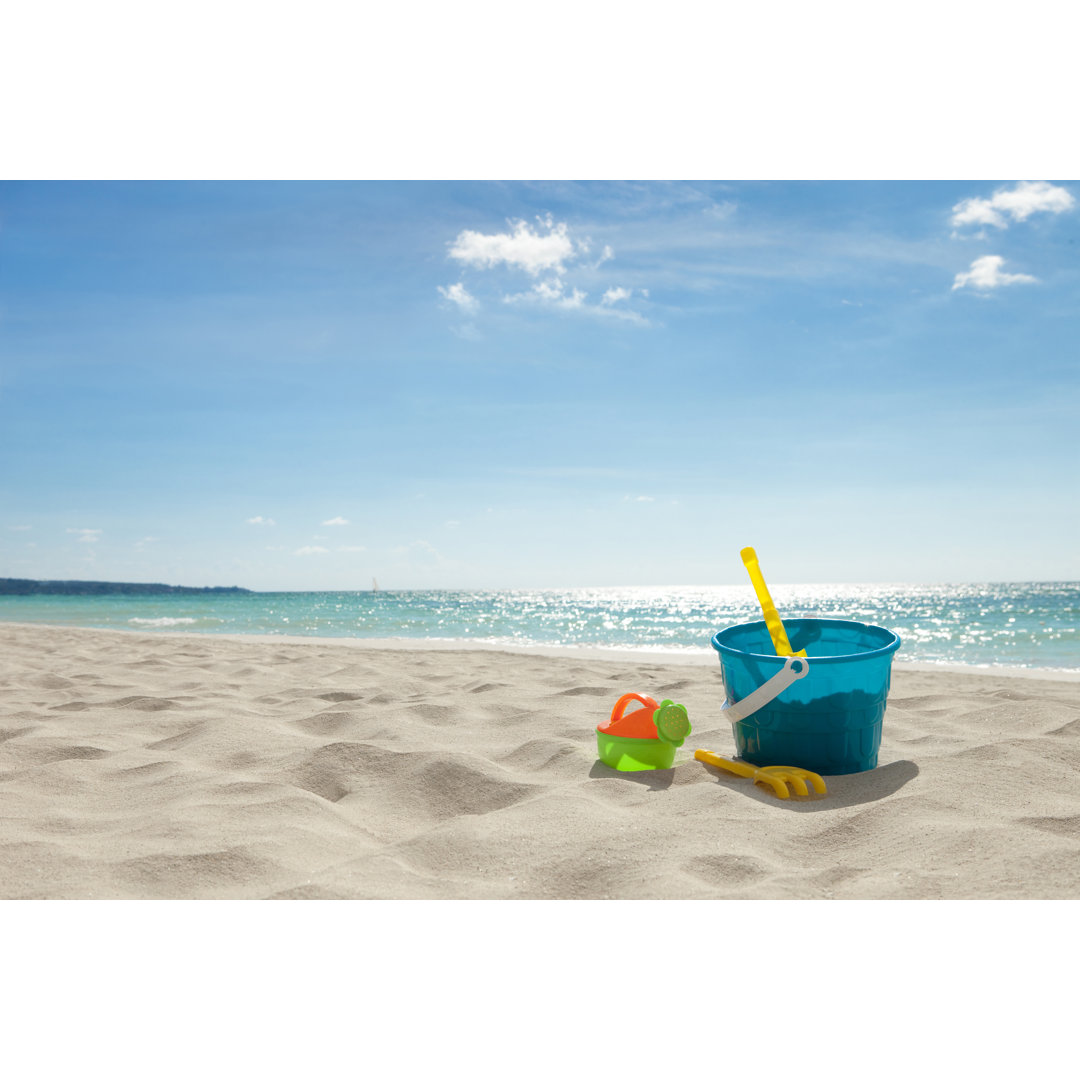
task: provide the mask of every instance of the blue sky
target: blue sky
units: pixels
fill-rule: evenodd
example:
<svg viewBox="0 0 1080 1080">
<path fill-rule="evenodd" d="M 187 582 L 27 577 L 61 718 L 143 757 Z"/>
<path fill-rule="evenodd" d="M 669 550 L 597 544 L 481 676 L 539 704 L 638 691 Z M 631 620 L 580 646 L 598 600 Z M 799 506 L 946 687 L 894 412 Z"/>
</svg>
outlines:
<svg viewBox="0 0 1080 1080">
<path fill-rule="evenodd" d="M 0 576 L 234 584 L 261 588 L 463 587 L 743 583 L 739 548 L 755 544 L 769 579 L 779 582 L 1050 580 L 1080 578 L 1077 454 L 1080 320 L 1076 181 L 688 183 L 452 183 L 448 182 L 0 183 Z"/>
</svg>

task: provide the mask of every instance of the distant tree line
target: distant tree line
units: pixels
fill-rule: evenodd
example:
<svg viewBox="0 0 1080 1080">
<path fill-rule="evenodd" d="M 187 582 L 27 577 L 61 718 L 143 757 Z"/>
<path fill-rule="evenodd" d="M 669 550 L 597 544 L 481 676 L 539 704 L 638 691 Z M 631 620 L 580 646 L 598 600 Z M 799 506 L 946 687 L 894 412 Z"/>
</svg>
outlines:
<svg viewBox="0 0 1080 1080">
<path fill-rule="evenodd" d="M 190 587 L 161 584 L 78 581 L 41 581 L 26 579 L 0 578 L 0 595 L 149 595 L 172 594 L 184 595 L 207 594 L 250 594 L 252 590 L 236 587 Z"/>
</svg>

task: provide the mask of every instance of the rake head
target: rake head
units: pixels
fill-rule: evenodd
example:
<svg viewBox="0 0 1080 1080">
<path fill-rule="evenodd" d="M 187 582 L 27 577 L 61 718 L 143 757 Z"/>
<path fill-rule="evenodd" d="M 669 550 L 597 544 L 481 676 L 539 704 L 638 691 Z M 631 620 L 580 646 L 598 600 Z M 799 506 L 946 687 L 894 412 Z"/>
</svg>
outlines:
<svg viewBox="0 0 1080 1080">
<path fill-rule="evenodd" d="M 753 778 L 756 785 L 771 787 L 778 798 L 788 798 L 789 794 L 787 784 L 791 785 L 797 795 L 804 796 L 809 794 L 807 780 L 817 794 L 827 794 L 825 782 L 818 774 L 801 768 L 784 766 L 767 766 L 757 769 Z"/>
</svg>

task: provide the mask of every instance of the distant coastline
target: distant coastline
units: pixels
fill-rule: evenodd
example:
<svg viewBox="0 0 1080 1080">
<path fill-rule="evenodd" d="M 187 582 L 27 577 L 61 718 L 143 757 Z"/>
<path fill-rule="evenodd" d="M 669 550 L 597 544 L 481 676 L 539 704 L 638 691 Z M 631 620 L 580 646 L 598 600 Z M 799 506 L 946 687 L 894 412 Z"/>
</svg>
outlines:
<svg viewBox="0 0 1080 1080">
<path fill-rule="evenodd" d="M 223 587 L 191 587 L 152 583 L 128 583 L 85 581 L 41 581 L 28 579 L 0 578 L 0 595 L 66 595 L 81 596 L 104 595 L 154 595 L 251 594 L 252 590 L 235 586 Z"/>
</svg>

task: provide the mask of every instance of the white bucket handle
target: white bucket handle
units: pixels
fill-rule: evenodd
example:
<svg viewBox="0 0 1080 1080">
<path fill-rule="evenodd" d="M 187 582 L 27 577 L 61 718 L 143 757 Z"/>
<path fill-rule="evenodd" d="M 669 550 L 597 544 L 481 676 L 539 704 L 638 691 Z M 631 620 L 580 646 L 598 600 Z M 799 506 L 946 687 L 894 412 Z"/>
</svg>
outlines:
<svg viewBox="0 0 1080 1080">
<path fill-rule="evenodd" d="M 755 690 L 734 704 L 727 699 L 722 707 L 723 716 L 734 724 L 755 712 L 770 702 L 794 682 L 806 676 L 809 671 L 809 664 L 806 658 L 790 656 L 785 659 L 783 668 Z M 795 670 L 796 663 L 802 666 L 800 670 Z"/>
</svg>

